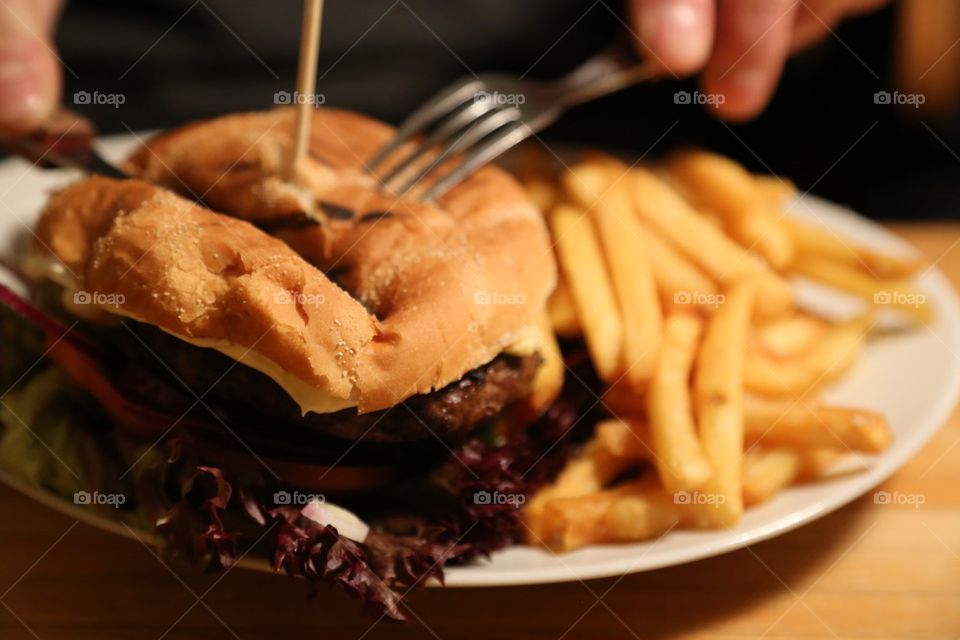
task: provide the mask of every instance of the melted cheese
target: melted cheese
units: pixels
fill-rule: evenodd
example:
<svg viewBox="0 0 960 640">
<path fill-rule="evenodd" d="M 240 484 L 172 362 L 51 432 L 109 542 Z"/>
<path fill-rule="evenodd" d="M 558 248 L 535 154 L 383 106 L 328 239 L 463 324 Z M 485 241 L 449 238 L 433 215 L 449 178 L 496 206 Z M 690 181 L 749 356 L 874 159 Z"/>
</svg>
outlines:
<svg viewBox="0 0 960 640">
<path fill-rule="evenodd" d="M 170 335 L 196 346 L 214 349 L 268 376 L 291 396 L 300 407 L 303 415 L 309 412 L 329 413 L 358 405 L 355 399 L 336 397 L 291 374 L 275 362 L 245 347 L 224 340 L 196 339 L 168 331 Z M 90 305 L 78 305 L 73 303 L 73 297 L 76 290 L 76 280 L 63 263 L 50 253 L 35 251 L 28 254 L 23 265 L 24 271 L 33 276 L 48 279 L 64 287 L 63 300 L 65 308 L 79 317 L 95 321 L 102 321 L 103 317 L 116 317 L 112 314 L 125 316 L 140 322 L 144 321 L 118 307 L 103 309 Z"/>
<path fill-rule="evenodd" d="M 529 356 L 542 350 L 543 342 L 543 338 L 540 330 L 536 327 L 530 326 L 522 329 L 511 336 L 512 340 L 503 349 L 504 353 L 511 355 L 522 357 Z"/>
<path fill-rule="evenodd" d="M 118 324 L 119 320 L 115 315 L 97 306 L 79 303 L 74 299 L 77 292 L 77 281 L 75 277 L 61 261 L 51 254 L 38 251 L 29 252 L 23 262 L 22 267 L 25 274 L 34 277 L 47 279 L 59 285 L 63 288 L 61 299 L 64 309 L 76 316 L 93 323 L 104 325 Z"/>
<path fill-rule="evenodd" d="M 318 388 L 291 374 L 275 362 L 247 348 L 226 341 L 207 339 L 199 340 L 168 332 L 181 340 L 202 347 L 212 348 L 268 376 L 289 394 L 300 405 L 302 416 L 310 412 L 321 413 L 330 413 L 344 409 L 357 406 L 357 400 L 352 398 L 340 398 Z M 515 334 L 513 342 L 504 349 L 505 353 L 518 356 L 527 356 L 537 352 L 542 348 L 542 339 L 537 327 L 529 327 Z"/>
<path fill-rule="evenodd" d="M 62 262 L 50 253 L 37 251 L 31 251 L 25 258 L 22 265 L 23 271 L 28 275 L 35 277 L 48 279 L 72 291 L 76 289 L 76 279 Z"/>
<path fill-rule="evenodd" d="M 268 376 L 291 396 L 301 408 L 302 415 L 312 412 L 325 414 L 356 406 L 358 402 L 354 399 L 337 397 L 289 373 L 279 364 L 245 347 L 222 340 L 190 338 L 168 331 L 172 335 L 184 341 L 197 346 L 215 349 L 233 359 Z"/>
<path fill-rule="evenodd" d="M 225 340 L 213 339 L 200 339 L 185 336 L 150 323 L 127 312 L 121 307 L 110 307 L 111 312 L 145 324 L 150 324 L 183 341 L 199 347 L 214 349 L 235 360 L 269 377 L 285 391 L 300 407 L 302 416 L 312 412 L 321 414 L 334 412 L 357 405 L 356 399 L 338 397 L 328 392 L 318 388 L 286 371 L 281 365 L 249 348 Z"/>
<path fill-rule="evenodd" d="M 191 338 L 166 330 L 169 334 L 195 346 L 214 349 L 235 360 L 266 375 L 282 388 L 300 407 L 303 416 L 311 412 L 323 414 L 357 406 L 357 399 L 337 397 L 287 372 L 281 365 L 247 348 L 225 340 Z M 64 287 L 64 302 L 66 307 L 77 315 L 88 319 L 99 320 L 101 315 L 117 314 L 125 316 L 137 321 L 151 324 L 126 312 L 120 307 L 111 307 L 98 314 L 92 312 L 97 307 L 71 305 L 76 286 L 75 279 L 58 259 L 48 253 L 31 252 L 24 262 L 24 270 L 31 275 L 46 278 Z M 510 340 L 503 349 L 504 353 L 521 357 L 532 355 L 542 349 L 542 337 L 537 327 L 526 327 L 510 336 Z"/>
</svg>

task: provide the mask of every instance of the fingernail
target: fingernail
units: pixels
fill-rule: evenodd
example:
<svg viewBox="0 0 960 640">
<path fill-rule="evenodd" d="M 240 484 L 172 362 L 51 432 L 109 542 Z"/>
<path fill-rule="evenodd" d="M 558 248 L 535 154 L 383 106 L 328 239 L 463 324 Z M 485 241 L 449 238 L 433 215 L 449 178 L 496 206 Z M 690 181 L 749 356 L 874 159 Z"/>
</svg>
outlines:
<svg viewBox="0 0 960 640">
<path fill-rule="evenodd" d="M 36 72 L 27 62 L 13 58 L 0 62 L 0 128 L 9 129 L 26 129 L 35 125 L 42 116 L 44 105 L 44 100 L 36 76 Z"/>
<path fill-rule="evenodd" d="M 702 64 L 708 55 L 711 44 L 710 34 L 706 30 L 702 14 L 694 5 L 684 2 L 663 2 L 653 6 L 644 15 L 641 21 L 641 37 L 659 60 L 654 59 L 670 69 L 685 72 L 693 71 Z"/>
</svg>

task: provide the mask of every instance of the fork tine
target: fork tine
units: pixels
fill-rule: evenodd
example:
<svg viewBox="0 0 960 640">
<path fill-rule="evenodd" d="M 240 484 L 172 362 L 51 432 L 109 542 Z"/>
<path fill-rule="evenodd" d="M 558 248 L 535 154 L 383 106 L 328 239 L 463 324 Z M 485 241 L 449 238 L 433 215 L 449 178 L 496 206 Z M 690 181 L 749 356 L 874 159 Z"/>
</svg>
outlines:
<svg viewBox="0 0 960 640">
<path fill-rule="evenodd" d="M 406 157 L 397 163 L 382 180 L 382 184 L 388 184 L 411 165 L 425 153 L 437 145 L 450 138 L 463 129 L 497 108 L 488 101 L 472 101 L 458 111 L 453 112 L 450 116 L 441 121 L 437 126 L 418 147 Z"/>
<path fill-rule="evenodd" d="M 459 80 L 441 91 L 417 109 L 403 121 L 396 131 L 394 137 L 375 154 L 367 164 L 368 168 L 371 172 L 393 151 L 416 134 L 420 132 L 432 123 L 467 100 L 483 87 L 483 82 L 475 78 L 468 78 Z"/>
<path fill-rule="evenodd" d="M 424 193 L 422 200 L 428 202 L 440 196 L 457 184 L 476 169 L 489 162 L 534 133 L 532 129 L 522 122 L 518 121 L 504 127 L 498 132 L 472 150 L 461 164 L 446 174 Z"/>
<path fill-rule="evenodd" d="M 414 176 L 406 181 L 396 192 L 400 195 L 405 194 L 422 181 L 448 158 L 453 155 L 471 147 L 505 125 L 520 120 L 520 111 L 512 106 L 511 108 L 494 110 L 488 112 L 479 118 L 460 135 L 449 140 L 434 159 Z"/>
<path fill-rule="evenodd" d="M 439 144 L 444 144 L 466 128 L 472 127 L 474 123 L 479 122 L 491 112 L 499 110 L 497 106 L 487 101 L 472 101 L 458 111 L 454 111 L 449 117 L 441 121 L 425 140 L 420 144 L 408 155 L 396 164 L 382 181 L 384 184 L 388 184 L 412 165 L 422 155 Z"/>
</svg>

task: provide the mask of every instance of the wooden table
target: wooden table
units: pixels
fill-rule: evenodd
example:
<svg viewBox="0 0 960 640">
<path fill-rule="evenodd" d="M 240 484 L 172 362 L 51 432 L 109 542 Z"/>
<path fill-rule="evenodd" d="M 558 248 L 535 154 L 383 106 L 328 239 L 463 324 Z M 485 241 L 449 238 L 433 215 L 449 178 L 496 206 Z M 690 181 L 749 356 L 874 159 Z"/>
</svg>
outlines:
<svg viewBox="0 0 960 640">
<path fill-rule="evenodd" d="M 0 490 L 0 602 L 0 639 L 171 638 L 417 638 L 512 637 L 530 639 L 642 637 L 754 638 L 759 637 L 960 638 L 960 412 L 956 412 L 935 438 L 882 488 L 926 496 L 922 507 L 875 505 L 869 495 L 831 515 L 798 530 L 747 549 L 695 563 L 622 578 L 567 584 L 491 589 L 433 589 L 415 594 L 409 602 L 418 619 L 406 626 L 381 624 L 373 628 L 352 600 L 324 589 L 315 601 L 307 602 L 304 582 L 237 570 L 223 576 L 198 576 L 179 566 L 174 574 L 143 546 L 74 522 L 5 488 Z M 897 225 L 894 229 L 923 250 L 960 286 L 960 225 Z"/>
</svg>

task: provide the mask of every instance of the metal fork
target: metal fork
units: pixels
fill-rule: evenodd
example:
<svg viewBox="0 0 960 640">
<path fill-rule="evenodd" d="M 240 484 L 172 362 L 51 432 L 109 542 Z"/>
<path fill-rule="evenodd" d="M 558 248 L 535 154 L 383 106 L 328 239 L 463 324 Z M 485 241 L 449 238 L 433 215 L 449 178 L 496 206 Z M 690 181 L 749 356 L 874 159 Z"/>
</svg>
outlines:
<svg viewBox="0 0 960 640">
<path fill-rule="evenodd" d="M 63 168 L 78 169 L 89 174 L 98 174 L 116 178 L 123 178 L 127 177 L 119 168 L 103 159 L 93 145 L 96 135 L 96 129 L 90 120 L 61 106 L 37 129 L 24 135 L 0 138 L 0 151 L 8 151 L 24 158 L 42 168 Z"/>
<path fill-rule="evenodd" d="M 398 194 L 406 194 L 450 158 L 458 157 L 452 167 L 437 179 L 419 198 L 430 201 L 440 196 L 478 169 L 525 139 L 549 126 L 571 107 L 652 78 L 654 74 L 650 65 L 639 63 L 619 44 L 593 56 L 571 72 L 556 81 L 548 82 L 529 80 L 507 74 L 489 73 L 463 78 L 453 83 L 417 109 L 401 124 L 392 140 L 377 152 L 366 166 L 376 175 L 379 169 L 387 171 L 381 179 L 383 185 Z M 388 157 L 406 142 L 422 134 L 424 138 L 412 151 L 389 167 L 383 166 Z M 416 171 L 410 170 L 434 148 L 438 154 L 425 166 Z"/>
</svg>

